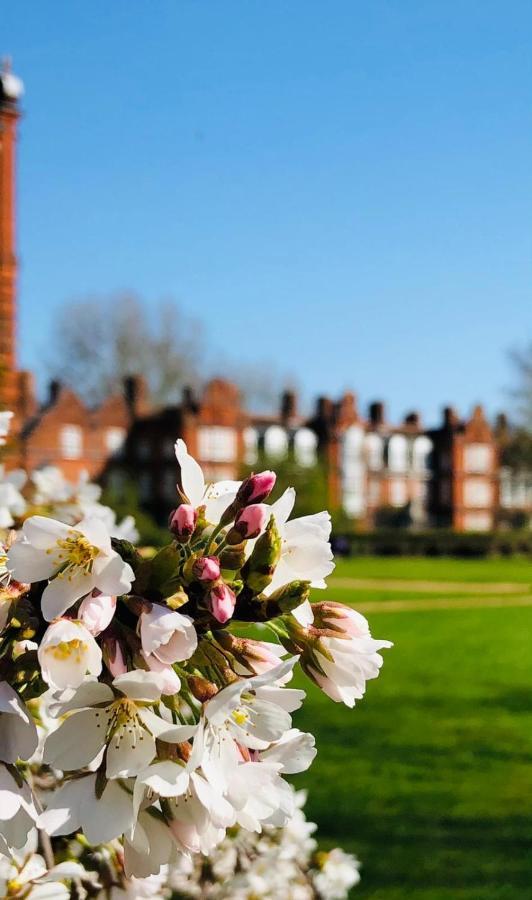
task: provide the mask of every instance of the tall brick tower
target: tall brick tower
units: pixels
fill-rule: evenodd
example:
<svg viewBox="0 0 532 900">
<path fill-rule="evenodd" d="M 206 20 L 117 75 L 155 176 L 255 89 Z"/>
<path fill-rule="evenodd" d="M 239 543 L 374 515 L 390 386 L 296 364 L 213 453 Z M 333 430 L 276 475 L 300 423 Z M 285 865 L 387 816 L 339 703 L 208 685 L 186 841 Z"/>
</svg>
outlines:
<svg viewBox="0 0 532 900">
<path fill-rule="evenodd" d="M 19 381 L 16 371 L 16 281 L 17 271 L 15 225 L 15 172 L 17 125 L 20 115 L 19 100 L 23 92 L 22 82 L 10 70 L 9 60 L 1 63 L 0 74 L 0 407 L 15 409 L 20 405 L 18 393 Z"/>
</svg>

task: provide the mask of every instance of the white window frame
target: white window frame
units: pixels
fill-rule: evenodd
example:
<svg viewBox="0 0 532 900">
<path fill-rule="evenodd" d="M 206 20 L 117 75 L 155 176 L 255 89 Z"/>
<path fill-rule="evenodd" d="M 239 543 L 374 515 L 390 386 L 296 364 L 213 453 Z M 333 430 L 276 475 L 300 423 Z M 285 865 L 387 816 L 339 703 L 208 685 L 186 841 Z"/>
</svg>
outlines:
<svg viewBox="0 0 532 900">
<path fill-rule="evenodd" d="M 67 424 L 62 427 L 59 434 L 61 453 L 63 458 L 69 460 L 73 460 L 81 458 L 83 454 L 83 430 L 79 425 Z"/>
</svg>

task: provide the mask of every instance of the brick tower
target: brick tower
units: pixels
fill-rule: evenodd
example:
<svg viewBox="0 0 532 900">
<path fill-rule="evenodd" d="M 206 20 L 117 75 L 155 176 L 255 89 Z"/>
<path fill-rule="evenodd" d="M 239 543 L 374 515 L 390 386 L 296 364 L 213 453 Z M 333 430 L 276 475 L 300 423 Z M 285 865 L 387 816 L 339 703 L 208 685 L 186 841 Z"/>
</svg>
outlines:
<svg viewBox="0 0 532 900">
<path fill-rule="evenodd" d="M 23 84 L 10 70 L 9 61 L 3 61 L 0 70 L 0 408 L 16 409 L 19 405 L 19 378 L 16 371 L 16 282 L 17 270 L 15 228 L 15 171 L 17 124 L 20 114 L 18 103 L 23 91 Z"/>
</svg>

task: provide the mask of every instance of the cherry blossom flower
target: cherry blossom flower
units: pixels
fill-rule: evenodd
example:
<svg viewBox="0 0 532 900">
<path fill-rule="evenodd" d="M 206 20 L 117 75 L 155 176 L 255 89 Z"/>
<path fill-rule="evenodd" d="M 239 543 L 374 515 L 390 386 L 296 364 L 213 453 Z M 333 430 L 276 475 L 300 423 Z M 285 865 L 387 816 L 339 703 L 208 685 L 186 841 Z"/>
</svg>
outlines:
<svg viewBox="0 0 532 900">
<path fill-rule="evenodd" d="M 289 487 L 280 498 L 271 507 L 281 539 L 281 558 L 276 568 L 271 582 L 263 592 L 268 596 L 283 585 L 297 579 L 308 580 L 313 588 L 326 588 L 325 578 L 334 570 L 333 555 L 329 541 L 331 529 L 330 513 L 324 512 L 289 520 L 295 501 L 295 490 Z M 292 615 L 303 624 L 312 623 L 312 609 L 309 601 L 305 602 L 292 611 Z"/>
<path fill-rule="evenodd" d="M 44 760 L 58 769 L 71 771 L 87 766 L 106 748 L 106 774 L 108 778 L 122 778 L 136 775 L 146 767 L 156 755 L 156 739 L 173 743 L 186 740 L 195 732 L 195 726 L 174 726 L 158 716 L 152 708 L 160 699 L 163 686 L 161 676 L 154 672 L 135 670 L 114 678 L 112 687 L 100 682 L 85 682 L 72 697 L 51 707 L 51 711 L 56 715 L 70 714 L 59 727 L 47 738 L 44 749 Z"/>
<path fill-rule="evenodd" d="M 24 898 L 24 900 L 69 900 L 71 892 L 65 883 L 86 874 L 82 866 L 73 861 L 62 862 L 48 870 L 44 858 L 38 854 L 34 853 L 25 857 L 19 866 L 15 860 L 0 859 L 0 889 L 2 897 L 17 898 Z"/>
<path fill-rule="evenodd" d="M 134 579 L 133 569 L 112 548 L 109 534 L 103 522 L 97 518 L 83 520 L 74 528 L 52 519 L 41 516 L 32 516 L 24 522 L 21 535 L 9 550 L 8 561 L 14 576 L 18 581 L 30 583 L 48 579 L 49 583 L 42 594 L 42 610 L 44 618 L 49 621 L 63 614 L 76 601 L 97 589 L 104 594 L 119 595 L 128 592 Z"/>
<path fill-rule="evenodd" d="M 14 525 L 15 518 L 21 517 L 26 512 L 27 504 L 21 492 L 27 480 L 26 473 L 20 469 L 16 469 L 6 473 L 3 466 L 0 466 L 0 528 L 9 528 Z"/>
<path fill-rule="evenodd" d="M 383 660 L 379 650 L 394 646 L 389 640 L 376 640 L 372 638 L 367 620 L 359 613 L 347 610 L 344 616 L 337 614 L 334 623 L 345 622 L 345 630 L 341 631 L 337 628 L 338 636 L 328 628 L 310 626 L 306 628 L 288 623 L 288 631 L 295 644 L 301 651 L 301 666 L 309 677 L 335 702 L 342 702 L 352 709 L 356 701 L 364 696 L 367 681 L 378 677 Z M 316 604 L 317 622 L 325 623 L 320 604 Z M 327 603 L 325 617 L 331 614 Z"/>
<path fill-rule="evenodd" d="M 59 689 L 76 688 L 84 681 L 86 674 L 99 675 L 102 668 L 102 652 L 94 638 L 81 622 L 63 618 L 52 623 L 47 629 L 37 651 L 43 679 L 49 684 Z"/>
<path fill-rule="evenodd" d="M 150 609 L 142 613 L 139 620 L 140 634 L 144 653 L 150 656 L 154 656 L 161 662 L 167 665 L 188 659 L 195 652 L 197 645 L 197 635 L 193 622 L 190 617 L 157 604 L 152 604 Z"/>
<path fill-rule="evenodd" d="M 120 836 L 132 828 L 134 821 L 134 809 L 131 795 L 119 781 L 113 780 L 108 781 L 102 792 L 96 791 L 96 774 L 89 774 L 82 777 L 64 782 L 53 794 L 45 811 L 38 816 L 36 825 L 50 836 L 70 835 L 82 828 L 87 840 L 94 844 L 101 844 Z"/>
<path fill-rule="evenodd" d="M 112 620 L 116 609 L 117 597 L 106 594 L 103 594 L 97 591 L 94 591 L 82 600 L 78 613 L 79 619 L 93 636 L 96 636 L 106 629 Z"/>
</svg>

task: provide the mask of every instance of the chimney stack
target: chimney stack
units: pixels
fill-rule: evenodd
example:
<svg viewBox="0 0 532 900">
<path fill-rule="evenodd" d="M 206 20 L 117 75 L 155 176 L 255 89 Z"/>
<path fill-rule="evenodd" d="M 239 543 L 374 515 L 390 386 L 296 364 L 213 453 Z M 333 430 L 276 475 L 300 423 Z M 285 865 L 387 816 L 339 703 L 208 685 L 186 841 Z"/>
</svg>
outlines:
<svg viewBox="0 0 532 900">
<path fill-rule="evenodd" d="M 443 411 L 443 419 L 444 427 L 449 428 L 455 427 L 458 423 L 458 417 L 456 412 L 452 406 L 446 406 Z"/>
<path fill-rule="evenodd" d="M 372 426 L 376 427 L 383 426 L 385 417 L 384 403 L 381 401 L 375 401 L 370 404 L 369 409 L 369 416 L 370 422 Z"/>
<path fill-rule="evenodd" d="M 147 410 L 147 388 L 146 383 L 143 377 L 139 375 L 131 375 L 124 378 L 123 385 L 124 396 L 130 412 L 131 417 L 133 420 L 140 416 Z"/>
<path fill-rule="evenodd" d="M 295 391 L 291 390 L 286 390 L 282 393 L 281 400 L 281 417 L 284 422 L 287 422 L 297 416 L 297 396 Z"/>
</svg>

